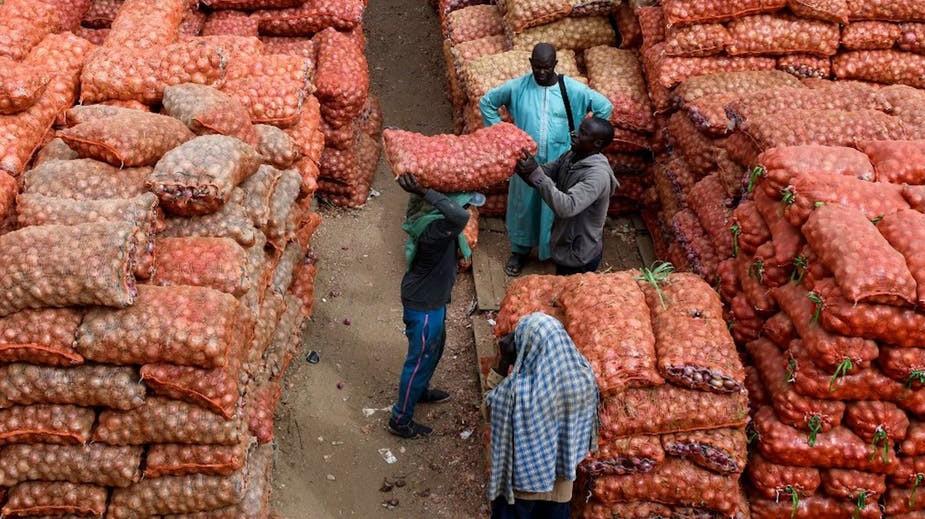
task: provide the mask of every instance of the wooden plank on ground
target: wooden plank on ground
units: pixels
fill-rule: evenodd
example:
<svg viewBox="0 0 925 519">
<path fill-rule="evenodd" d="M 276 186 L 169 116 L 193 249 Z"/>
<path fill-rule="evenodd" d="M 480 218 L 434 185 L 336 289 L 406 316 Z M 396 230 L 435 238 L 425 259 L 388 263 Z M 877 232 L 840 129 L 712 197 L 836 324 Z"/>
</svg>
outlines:
<svg viewBox="0 0 925 519">
<path fill-rule="evenodd" d="M 480 231 L 488 231 L 502 233 L 506 232 L 505 220 L 503 218 L 493 217 L 480 217 L 479 222 Z"/>
<path fill-rule="evenodd" d="M 471 317 L 472 328 L 475 340 L 476 356 L 478 363 L 479 378 L 483 391 L 487 389 L 486 381 L 488 371 L 491 367 L 497 355 L 497 343 L 487 318 L 483 315 L 476 314 Z"/>
<path fill-rule="evenodd" d="M 636 237 L 636 241 L 639 253 L 643 262 L 644 266 L 650 266 L 657 261 L 657 257 L 655 253 L 654 244 L 651 237 L 648 233 L 637 233 Z"/>
<path fill-rule="evenodd" d="M 477 298 L 479 309 L 483 311 L 492 310 L 498 310 L 504 295 L 507 280 L 504 271 L 505 260 L 507 253 L 506 235 L 494 232 L 480 233 L 478 246 L 473 255 L 473 273 Z"/>
</svg>

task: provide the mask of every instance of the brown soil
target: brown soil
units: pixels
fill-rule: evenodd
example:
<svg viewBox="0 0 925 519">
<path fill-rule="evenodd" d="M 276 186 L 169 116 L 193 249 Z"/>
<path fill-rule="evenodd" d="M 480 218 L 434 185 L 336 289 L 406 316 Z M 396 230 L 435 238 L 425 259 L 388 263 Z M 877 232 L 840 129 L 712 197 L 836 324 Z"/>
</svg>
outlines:
<svg viewBox="0 0 925 519">
<path fill-rule="evenodd" d="M 475 298 L 471 275 L 460 276 L 450 311 L 447 348 L 433 384 L 451 392 L 454 400 L 444 405 L 418 407 L 417 419 L 436 428 L 435 438 L 417 441 L 403 441 L 386 433 L 387 410 L 365 416 L 363 410 L 388 408 L 396 397 L 398 376 L 407 346 L 402 324 L 399 285 L 404 269 L 401 223 L 407 198 L 381 164 L 374 187 L 382 196 L 373 197 L 362 211 L 322 210 L 325 219 L 312 244 L 319 259 L 315 314 L 306 335 L 304 355 L 297 359 L 286 381 L 286 391 L 277 414 L 276 439 L 278 445 L 273 496 L 275 510 L 288 519 L 353 517 L 372 518 L 471 518 L 484 516 L 484 453 L 478 432 L 480 398 L 474 348 L 468 314 Z M 374 90 L 381 98 L 387 125 L 428 133 L 444 133 L 452 130 L 450 105 L 446 102 L 438 22 L 429 4 L 421 0 L 374 0 L 367 11 L 368 52 Z M 308 351 L 319 351 L 322 362 L 312 365 L 305 361 Z M 388 465 L 378 450 L 388 448 L 398 461 Z M 380 491 L 385 480 L 405 482 L 387 492 Z M 392 499 L 395 507 L 383 506 Z"/>
</svg>

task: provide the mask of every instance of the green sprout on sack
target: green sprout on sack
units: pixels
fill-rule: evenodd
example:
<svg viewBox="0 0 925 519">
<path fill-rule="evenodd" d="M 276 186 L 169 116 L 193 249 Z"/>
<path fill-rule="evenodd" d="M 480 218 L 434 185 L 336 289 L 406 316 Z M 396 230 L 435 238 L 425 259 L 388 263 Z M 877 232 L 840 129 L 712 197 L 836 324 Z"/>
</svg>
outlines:
<svg viewBox="0 0 925 519">
<path fill-rule="evenodd" d="M 749 194 L 753 192 L 757 184 L 758 180 L 764 176 L 766 171 L 763 166 L 755 166 L 749 173 L 747 188 L 747 193 Z"/>
<path fill-rule="evenodd" d="M 889 459 L 889 452 L 890 446 L 888 434 L 883 426 L 878 426 L 875 430 L 871 444 L 872 451 L 868 461 L 873 461 L 873 459 L 876 455 L 878 451 L 881 451 L 881 458 L 884 463 L 887 463 Z"/>
<path fill-rule="evenodd" d="M 795 195 L 791 188 L 788 187 L 781 190 L 781 199 L 782 203 L 788 206 L 793 205 L 795 201 Z"/>
<path fill-rule="evenodd" d="M 909 375 L 906 382 L 906 387 L 911 388 L 915 384 L 925 384 L 925 370 L 920 370 L 912 370 Z"/>
<path fill-rule="evenodd" d="M 791 275 L 791 280 L 797 283 L 803 282 L 802 281 L 808 268 L 808 259 L 804 256 L 800 255 L 795 257 L 793 261 L 794 269 Z"/>
<path fill-rule="evenodd" d="M 636 277 L 636 280 L 645 282 L 653 286 L 659 298 L 662 308 L 667 308 L 660 285 L 666 281 L 671 273 L 675 270 L 671 263 L 661 261 L 655 263 L 649 268 L 644 268 L 641 275 Z"/>
<path fill-rule="evenodd" d="M 757 259 L 749 266 L 749 276 L 755 279 L 760 283 L 764 283 L 763 282 L 765 271 L 765 266 L 763 260 Z"/>
<path fill-rule="evenodd" d="M 807 443 L 809 447 L 815 447 L 817 440 L 817 435 L 821 432 L 822 428 L 822 422 L 821 417 L 817 415 L 813 415 L 808 419 L 807 425 L 810 431 L 808 436 Z"/>
<path fill-rule="evenodd" d="M 885 215 L 879 215 L 870 220 L 872 224 L 877 225 L 883 220 L 884 216 Z"/>
<path fill-rule="evenodd" d="M 829 392 L 834 392 L 836 382 L 841 378 L 845 377 L 853 368 L 853 363 L 850 358 L 846 358 L 838 365 L 833 375 L 830 380 L 829 387 Z"/>
<path fill-rule="evenodd" d="M 783 489 L 783 494 L 789 495 L 791 502 L 791 518 L 796 517 L 799 507 L 800 501 L 799 493 L 792 485 L 788 485 Z"/>
<path fill-rule="evenodd" d="M 738 257 L 739 245 L 739 238 L 741 234 L 741 226 L 737 223 L 730 227 L 730 231 L 732 235 L 733 239 L 733 249 L 732 254 L 733 258 Z"/>
<path fill-rule="evenodd" d="M 915 476 L 912 489 L 910 494 L 909 501 L 909 507 L 914 508 L 915 506 L 917 489 L 925 479 L 925 474 L 921 473 L 917 473 Z"/>
<path fill-rule="evenodd" d="M 815 202 L 814 203 L 814 208 L 820 208 L 825 206 L 825 202 L 821 201 L 817 201 Z"/>
<path fill-rule="evenodd" d="M 788 384 L 793 384 L 796 379 L 796 375 L 797 363 L 795 359 L 791 357 L 788 361 L 788 363 L 785 375 L 785 382 Z"/>
<path fill-rule="evenodd" d="M 856 502 L 856 508 L 853 513 L 853 518 L 857 519 L 860 515 L 860 512 L 864 510 L 867 506 L 867 501 L 870 493 L 866 490 L 862 490 L 858 495 Z"/>
<path fill-rule="evenodd" d="M 759 439 L 759 434 L 757 430 L 753 427 L 751 423 L 750 423 L 747 429 L 747 444 L 752 445 L 755 441 Z"/>
<path fill-rule="evenodd" d="M 815 307 L 813 315 L 810 322 L 813 324 L 818 323 L 821 317 L 821 314 L 824 307 L 824 301 L 819 294 L 813 292 L 809 292 L 807 296 L 810 301 L 814 303 Z"/>
</svg>

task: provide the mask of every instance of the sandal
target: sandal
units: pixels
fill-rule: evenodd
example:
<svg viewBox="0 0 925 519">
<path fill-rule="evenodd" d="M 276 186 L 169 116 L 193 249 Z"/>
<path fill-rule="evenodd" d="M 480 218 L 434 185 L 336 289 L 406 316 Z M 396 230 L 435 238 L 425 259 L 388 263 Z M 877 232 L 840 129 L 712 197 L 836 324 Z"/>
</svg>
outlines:
<svg viewBox="0 0 925 519">
<path fill-rule="evenodd" d="M 526 256 L 518 254 L 512 254 L 509 259 L 507 263 L 505 268 L 505 272 L 508 276 L 513 277 L 517 277 L 521 274 L 523 267 L 526 262 Z"/>
</svg>

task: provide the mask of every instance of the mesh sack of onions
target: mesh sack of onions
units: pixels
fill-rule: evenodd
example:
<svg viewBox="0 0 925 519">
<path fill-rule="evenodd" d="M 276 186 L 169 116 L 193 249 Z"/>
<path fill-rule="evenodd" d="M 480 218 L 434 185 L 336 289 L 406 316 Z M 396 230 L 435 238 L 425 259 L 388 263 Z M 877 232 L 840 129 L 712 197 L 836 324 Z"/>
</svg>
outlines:
<svg viewBox="0 0 925 519">
<path fill-rule="evenodd" d="M 77 36 L 86 40 L 95 45 L 102 45 L 104 44 L 110 30 L 108 28 L 100 29 L 94 29 L 80 26 L 72 32 Z"/>
<path fill-rule="evenodd" d="M 82 363 L 84 359 L 74 350 L 74 341 L 77 329 L 82 319 L 82 313 L 74 309 L 63 308 L 59 309 L 25 310 L 0 318 L 0 362 L 26 362 L 34 364 L 54 366 L 70 366 Z"/>
<path fill-rule="evenodd" d="M 912 421 L 910 425 L 906 439 L 900 443 L 901 450 L 905 455 L 912 456 L 920 456 L 925 455 L 925 422 L 916 421 Z"/>
<path fill-rule="evenodd" d="M 144 404 L 145 388 L 139 383 L 136 371 L 130 368 L 90 365 L 63 368 L 39 366 L 24 364 L 9 364 L 0 368 L 0 375 L 3 381 L 0 385 L 0 407 L 9 407 L 13 405 L 48 404 L 71 404 L 89 407 L 103 407 L 124 410 L 128 410 Z"/>
<path fill-rule="evenodd" d="M 226 366 L 220 368 L 206 369 L 178 366 L 167 364 L 151 364 L 141 367 L 141 377 L 147 386 L 151 388 L 155 394 L 188 402 L 202 407 L 229 419 L 234 416 L 239 398 L 239 381 L 242 361 L 239 354 L 229 358 Z"/>
<path fill-rule="evenodd" d="M 717 141 L 700 132 L 691 119 L 683 112 L 677 112 L 670 117 L 668 127 L 670 134 L 670 139 L 678 149 L 680 155 L 684 160 L 692 172 L 698 175 L 704 175 L 714 170 L 715 162 L 718 152 L 721 148 L 717 145 Z"/>
<path fill-rule="evenodd" d="M 626 49 L 637 48 L 641 46 L 643 41 L 642 32 L 637 14 L 629 3 L 622 3 L 616 8 L 614 16 L 617 33 L 620 38 L 620 48 Z"/>
<path fill-rule="evenodd" d="M 869 21 L 867 22 L 856 22 L 848 24 L 842 31 L 841 46 L 850 50 L 876 50 L 892 48 L 900 38 L 902 34 L 900 27 L 895 24 L 884 22 Z"/>
<path fill-rule="evenodd" d="M 876 519 L 883 516 L 876 500 L 869 500 L 864 508 L 859 510 L 855 502 L 839 500 L 817 495 L 806 497 L 797 496 L 795 505 L 792 499 L 776 497 L 772 499 L 753 498 L 749 500 L 751 516 L 757 519 L 765 518 L 786 517 L 822 519 L 836 519 L 850 516 L 859 519 Z M 788 496 L 793 494 L 787 492 Z"/>
<path fill-rule="evenodd" d="M 83 223 L 128 222 L 138 226 L 145 234 L 147 239 L 152 239 L 154 234 L 163 226 L 163 220 L 158 208 L 156 197 L 148 192 L 138 197 L 123 199 L 84 200 L 51 197 L 33 194 L 23 194 L 18 197 L 17 206 L 17 219 L 20 227 L 43 225 L 78 225 Z M 146 250 L 138 250 L 138 254 L 144 254 Z"/>
<path fill-rule="evenodd" d="M 735 100 L 727 105 L 727 113 L 737 126 L 747 128 L 751 119 L 796 110 L 840 110 L 844 111 L 862 109 L 887 111 L 889 106 L 885 98 L 875 89 L 860 83 L 835 81 L 819 88 L 785 87 L 768 89 L 752 93 Z"/>
<path fill-rule="evenodd" d="M 645 68 L 656 84 L 664 88 L 671 89 L 693 77 L 724 72 L 763 71 L 774 70 L 777 62 L 772 58 L 767 57 L 745 56 L 671 57 L 664 54 L 665 44 L 658 44 L 643 52 L 643 62 Z"/>
<path fill-rule="evenodd" d="M 287 292 L 292 280 L 294 269 L 304 256 L 304 251 L 298 243 L 294 242 L 288 243 L 280 256 L 272 276 L 270 287 L 276 293 L 283 294 Z"/>
<path fill-rule="evenodd" d="M 500 0 L 499 5 L 503 14 L 506 25 L 515 33 L 521 32 L 529 28 L 548 24 L 566 17 L 572 12 L 572 0 Z"/>
<path fill-rule="evenodd" d="M 734 225 L 738 225 L 738 230 L 733 232 L 733 250 L 734 256 L 739 251 L 752 256 L 758 248 L 773 237 L 755 202 L 751 200 L 741 202 L 733 212 L 733 219 Z"/>
<path fill-rule="evenodd" d="M 799 17 L 827 21 L 844 25 L 849 23 L 849 12 L 848 5 L 846 0 L 788 0 L 787 4 L 791 12 Z"/>
<path fill-rule="evenodd" d="M 745 97 L 770 89 L 786 87 L 800 88 L 802 86 L 799 80 L 779 71 L 768 70 L 762 71 L 721 72 L 702 75 L 688 79 L 675 90 L 674 95 L 676 102 L 682 106 L 686 106 L 704 97 L 723 94 L 731 94 L 737 97 Z"/>
<path fill-rule="evenodd" d="M 666 26 L 663 9 L 659 6 L 641 6 L 636 9 L 636 13 L 638 17 L 642 39 L 642 49 L 645 50 L 655 45 L 664 41 L 666 37 Z"/>
<path fill-rule="evenodd" d="M 317 260 L 310 251 L 297 266 L 293 273 L 293 279 L 290 289 L 290 293 L 295 297 L 299 299 L 302 304 L 302 310 L 303 316 L 307 318 L 312 316 L 314 303 L 315 282 L 317 271 Z"/>
<path fill-rule="evenodd" d="M 503 53 L 483 56 L 466 64 L 461 75 L 469 99 L 477 102 L 492 89 L 511 79 L 519 77 L 530 72 L 529 60 L 531 51 L 511 50 Z M 577 65 L 574 51 L 562 51 L 557 53 L 558 62 L 557 67 L 557 72 L 577 80 L 583 81 Z"/>
<path fill-rule="evenodd" d="M 606 394 L 618 392 L 628 387 L 649 387 L 665 383 L 656 368 L 655 339 L 651 325 L 645 295 L 636 283 L 631 272 L 603 276 L 591 275 L 570 278 L 558 300 L 564 310 L 566 328 L 579 350 L 588 360 L 597 377 L 599 389 Z"/>
<path fill-rule="evenodd" d="M 55 160 L 44 163 L 26 172 L 22 177 L 23 193 L 80 200 L 95 200 L 117 198 L 129 199 L 143 195 L 146 191 L 145 180 L 153 169 L 149 167 L 131 168 L 123 169 L 90 159 Z"/>
<path fill-rule="evenodd" d="M 241 186 L 244 196 L 244 205 L 255 226 L 264 230 L 269 222 L 274 193 L 283 171 L 270 166 L 263 165 L 249 178 Z"/>
<path fill-rule="evenodd" d="M 260 39 L 267 54 L 284 54 L 315 60 L 315 48 L 314 43 L 311 39 L 296 37 L 283 37 L 261 36 Z"/>
<path fill-rule="evenodd" d="M 793 492 L 800 498 L 814 495 L 821 484 L 821 475 L 818 469 L 809 467 L 798 467 L 776 464 L 769 461 L 756 452 L 749 461 L 748 474 L 752 487 L 762 498 L 776 500 L 782 495 L 787 495 Z"/>
<path fill-rule="evenodd" d="M 285 307 L 264 356 L 261 374 L 267 376 L 270 380 L 278 383 L 284 376 L 289 367 L 300 344 L 303 320 L 302 315 L 301 302 L 291 294 L 284 295 Z"/>
<path fill-rule="evenodd" d="M 170 150 L 159 160 L 147 182 L 147 186 L 157 195 L 163 208 L 174 215 L 191 216 L 212 213 L 216 211 L 229 200 L 234 189 L 258 169 L 261 158 L 254 148 L 235 138 L 218 135 L 208 135 L 194 138 Z"/>
<path fill-rule="evenodd" d="M 590 87 L 607 96 L 615 108 L 611 120 L 617 125 L 632 130 L 647 132 L 654 132 L 655 124 L 652 106 L 648 96 L 639 60 L 633 52 L 605 46 L 589 48 L 585 53 L 585 60 Z"/>
<path fill-rule="evenodd" d="M 285 169 L 293 165 L 301 156 L 301 151 L 296 143 L 281 129 L 275 126 L 260 124 L 253 126 L 256 139 L 256 150 L 269 164 L 279 168 Z"/>
<path fill-rule="evenodd" d="M 23 309 L 76 305 L 101 305 L 123 307 L 133 304 L 136 294 L 132 263 L 138 244 L 138 228 L 128 223 L 89 223 L 72 226 L 53 225 L 29 227 L 3 235 L 0 239 L 0 257 L 5 266 L 4 275 L 0 277 L 0 315 L 4 316 Z"/>
<path fill-rule="evenodd" d="M 598 450 L 583 461 L 579 468 L 582 473 L 594 477 L 606 475 L 621 475 L 642 473 L 651 471 L 656 465 L 664 461 L 665 454 L 658 436 L 633 436 L 599 443 Z"/>
<path fill-rule="evenodd" d="M 616 34 L 612 25 L 607 17 L 595 16 L 596 17 L 567 18 L 545 25 L 525 30 L 521 33 L 514 34 L 512 38 L 513 48 L 517 50 L 531 51 L 538 43 L 552 43 L 556 49 L 580 51 L 602 45 L 614 45 L 616 41 Z"/>
<path fill-rule="evenodd" d="M 298 215 L 294 204 L 299 195 L 302 184 L 302 178 L 292 169 L 281 172 L 279 180 L 275 187 L 269 208 L 267 224 L 265 231 L 268 240 L 280 249 L 291 239 L 295 231 L 296 218 Z"/>
<path fill-rule="evenodd" d="M 535 152 L 536 145 L 526 133 L 509 123 L 500 123 L 494 126 L 461 136 L 449 135 L 428 136 L 400 130 L 386 130 L 383 135 L 385 150 L 392 171 L 398 176 L 410 173 L 415 175 L 422 184 L 442 192 L 476 191 L 500 183 L 512 175 L 516 161 L 522 150 L 526 149 L 531 153 Z"/>
<path fill-rule="evenodd" d="M 256 377 L 265 375 L 263 371 L 264 364 L 263 359 L 264 354 L 276 332 L 276 328 L 281 316 L 286 308 L 286 302 L 283 296 L 272 292 L 268 292 L 260 306 L 252 340 L 247 351 L 247 356 L 244 367 L 249 377 L 249 383 L 253 381 Z"/>
<path fill-rule="evenodd" d="M 449 13 L 444 24 L 444 33 L 452 45 L 491 36 L 504 34 L 503 22 L 499 8 L 493 5 L 474 5 Z"/>
<path fill-rule="evenodd" d="M 98 120 L 111 118 L 117 115 L 137 115 L 139 110 L 113 105 L 106 101 L 106 103 L 83 105 L 77 105 L 70 108 L 64 113 L 64 122 L 67 127 L 72 127 L 82 123 Z M 150 112 L 150 109 L 141 110 L 139 111 Z M 134 103 L 134 101 L 126 101 L 126 103 Z"/>
<path fill-rule="evenodd" d="M 238 444 L 229 446 L 211 445 L 199 445 L 165 444 L 149 446 L 144 473 L 146 478 L 158 478 L 166 476 L 181 476 L 197 474 L 216 476 L 229 476 L 244 467 L 248 459 L 248 452 L 254 442 L 249 437 Z"/>
<path fill-rule="evenodd" d="M 17 406 L 0 410 L 0 446 L 15 443 L 78 444 L 84 444 L 89 441 L 96 415 L 93 409 L 74 406 L 50 405 L 33 405 L 29 406 Z"/>
<path fill-rule="evenodd" d="M 361 25 L 364 10 L 366 6 L 366 0 L 313 0 L 306 2 L 299 6 L 285 9 L 271 9 L 255 11 L 253 15 L 258 20 L 260 33 L 272 36 L 310 36 L 327 28 L 333 28 L 340 31 L 349 31 Z"/>
<path fill-rule="evenodd" d="M 209 13 L 202 27 L 201 32 L 203 36 L 222 35 L 231 35 L 257 37 L 259 32 L 257 19 L 244 12 L 231 10 L 220 10 Z"/>
<path fill-rule="evenodd" d="M 235 137 L 250 144 L 258 142 L 248 111 L 241 103 L 229 96 L 211 87 L 194 84 L 184 84 L 165 88 L 162 104 L 164 113 L 180 120 L 198 135 L 209 134 L 217 134 Z"/>
<path fill-rule="evenodd" d="M 274 418 L 277 405 L 282 395 L 282 388 L 279 381 L 264 381 L 258 384 L 253 383 L 252 387 L 248 390 L 245 411 L 245 415 L 249 431 L 257 440 L 261 444 L 270 444 L 273 440 Z"/>
<path fill-rule="evenodd" d="M 281 9 L 298 7 L 305 3 L 305 0 L 202 0 L 201 3 L 208 8 L 216 10 L 248 10 L 271 9 Z"/>
<path fill-rule="evenodd" d="M 772 284 L 771 280 L 765 280 L 766 276 L 770 277 L 767 271 L 775 268 L 765 266 L 764 259 L 760 257 L 756 258 L 752 256 L 741 253 L 736 257 L 736 271 L 741 287 L 741 294 L 750 306 L 753 313 L 762 316 L 772 315 L 778 310 L 775 302 L 768 292 L 768 285 Z"/>
<path fill-rule="evenodd" d="M 879 51 L 852 51 L 839 54 L 834 60 L 833 69 L 835 76 L 839 79 L 850 79 L 889 84 L 903 84 L 919 88 L 925 88 L 925 80 L 921 73 L 925 65 L 925 56 L 907 52 L 888 50 Z"/>
<path fill-rule="evenodd" d="M 77 153 L 70 149 L 62 139 L 58 138 L 52 139 L 36 152 L 32 165 L 33 167 L 37 167 L 48 161 L 57 160 L 63 160 L 65 161 L 79 159 Z M 5 179 L 0 180 L 0 184 L 6 185 L 9 181 Z M 8 174 L 4 173 L 7 177 L 12 178 Z M 7 189 L 5 186 L 1 189 Z"/>
<path fill-rule="evenodd" d="M 109 28 L 116 17 L 122 5 L 123 0 L 92 0 L 88 10 L 82 18 L 81 23 L 85 27 L 98 29 Z"/>
<path fill-rule="evenodd" d="M 727 52 L 733 56 L 757 55 L 808 54 L 820 56 L 833 56 L 839 47 L 840 33 L 838 25 L 826 22 L 776 15 L 759 15 L 736 19 L 728 25 L 731 43 L 727 47 Z"/>
<path fill-rule="evenodd" d="M 209 288 L 182 286 L 162 287 L 143 285 L 138 288 L 138 297 L 133 306 L 120 310 L 99 308 L 91 309 L 85 316 L 78 333 L 78 351 L 88 359 L 117 364 L 139 364 L 165 362 L 181 365 L 209 368 L 224 367 L 232 355 L 239 351 L 241 338 L 237 332 L 238 303 L 233 296 Z M 125 323 L 137 323 L 129 327 Z"/>
<path fill-rule="evenodd" d="M 0 57 L 0 114 L 7 115 L 18 113 L 34 105 L 45 90 L 51 78 L 49 72 L 43 68 L 35 65 L 17 62 L 5 57 Z"/>
<path fill-rule="evenodd" d="M 486 203 L 480 210 L 480 214 L 484 216 L 489 216 L 496 217 L 505 215 L 507 206 L 507 193 L 503 193 L 499 194 L 486 195 Z"/>
<path fill-rule="evenodd" d="M 445 20 L 447 15 L 459 9 L 474 5 L 490 4 L 495 2 L 492 0 L 436 0 L 430 3 L 434 6 L 438 16 L 441 20 Z"/>
<path fill-rule="evenodd" d="M 676 433 L 662 436 L 661 442 L 667 455 L 684 459 L 702 468 L 721 474 L 739 474 L 744 471 L 747 459 L 747 438 L 744 430 L 740 428 L 723 428 L 711 430 Z"/>
<path fill-rule="evenodd" d="M 925 256 L 922 249 L 925 236 L 925 215 L 912 209 L 897 212 L 886 216 L 878 223 L 877 228 L 880 233 L 892 247 L 902 255 L 917 285 L 915 303 L 919 306 L 925 306 Z"/>
<path fill-rule="evenodd" d="M 108 490 L 100 486 L 62 482 L 26 482 L 17 485 L 11 489 L 7 501 L 2 510 L 3 516 L 14 517 L 43 516 L 47 515 L 56 516 L 64 516 L 70 514 L 80 517 L 102 517 L 107 509 Z"/>
<path fill-rule="evenodd" d="M 162 286 L 185 285 L 207 287 L 237 296 L 243 295 L 251 282 L 248 276 L 247 265 L 247 254 L 245 249 L 229 238 L 162 238 L 157 240 L 155 247 L 155 261 L 158 267 L 150 283 Z"/>
<path fill-rule="evenodd" d="M 789 346 L 788 353 L 796 362 L 794 384 L 797 391 L 810 397 L 820 399 L 855 400 L 881 400 L 894 402 L 904 409 L 918 414 L 922 411 L 920 391 L 915 391 L 887 377 L 879 370 L 873 367 L 853 370 L 845 374 L 832 369 L 824 370 L 816 365 L 811 358 L 812 352 L 802 346 L 802 341 L 796 340 Z"/>
<path fill-rule="evenodd" d="M 151 2 L 144 0 L 126 0 L 120 7 L 116 16 L 111 25 L 111 29 L 105 43 L 106 47 L 130 50 L 144 50 L 153 49 L 176 42 L 179 36 L 179 29 L 190 3 L 186 0 L 167 0 L 160 2 Z"/>
<path fill-rule="evenodd" d="M 866 2 L 862 0 L 847 0 L 849 15 L 850 20 L 873 20 L 903 22 L 925 22 L 925 6 L 915 0 L 892 0 L 884 2 Z"/>
<path fill-rule="evenodd" d="M 185 14 L 180 26 L 179 31 L 181 37 L 190 37 L 197 36 L 201 33 L 207 17 L 207 14 L 199 11 L 198 7 L 188 9 Z"/>
<path fill-rule="evenodd" d="M 901 33 L 898 42 L 898 47 L 902 50 L 910 52 L 914 52 L 920 54 L 925 54 L 925 23 L 903 23 L 899 25 Z"/>
<path fill-rule="evenodd" d="M 665 0 L 662 5 L 668 26 L 679 25 L 689 25 L 733 20 L 753 14 L 777 11 L 786 6 L 788 0 L 737 0 L 733 1 L 717 0 Z"/>
<path fill-rule="evenodd" d="M 132 167 L 154 165 L 165 153 L 192 138 L 193 134 L 179 120 L 166 116 L 138 111 L 127 111 L 109 118 L 92 120 L 61 131 L 58 135 L 82 157 L 96 159 L 121 167 L 125 166 Z"/>
<path fill-rule="evenodd" d="M 819 57 L 808 55 L 798 54 L 800 55 L 792 55 L 782 56 L 777 59 L 777 69 L 802 79 L 829 79 L 832 75 L 832 67 L 831 60 L 827 57 Z"/>
<path fill-rule="evenodd" d="M 917 488 L 911 489 L 906 489 L 890 487 L 885 495 L 883 510 L 884 513 L 897 517 L 914 517 L 921 514 L 920 510 L 925 510 L 925 499 L 917 496 L 916 492 Z M 877 509 L 878 514 L 881 509 Z M 909 514 L 907 515 L 898 515 L 900 514 Z"/>
<path fill-rule="evenodd" d="M 500 310 L 495 320 L 494 334 L 498 337 L 503 337 L 515 331 L 518 321 L 523 317 L 532 313 L 541 312 L 564 321 L 564 312 L 557 302 L 565 285 L 565 279 L 557 276 L 546 276 L 532 275 L 514 280 L 508 287 L 500 306 Z"/>
<path fill-rule="evenodd" d="M 653 179 L 659 200 L 666 215 L 671 217 L 679 211 L 687 208 L 687 194 L 696 182 L 696 178 L 684 161 L 678 157 L 670 160 L 657 161 L 653 173 Z"/>
<path fill-rule="evenodd" d="M 909 206 L 921 212 L 925 210 L 925 189 L 921 186 L 913 186 L 905 185 L 902 190 L 902 195 Z"/>
<path fill-rule="evenodd" d="M 21 61 L 26 57 L 31 49 L 40 43 L 49 32 L 47 28 L 33 22 L 27 18 L 16 16 L 9 16 L 0 21 L 0 55 L 15 61 Z"/>
<path fill-rule="evenodd" d="M 873 164 L 879 182 L 901 183 L 918 185 L 925 184 L 925 169 L 922 164 L 925 159 L 925 141 L 921 140 L 911 141 L 874 141 L 862 142 L 858 144 L 860 150 L 868 156 Z"/>
<path fill-rule="evenodd" d="M 764 188 L 766 196 L 779 198 L 781 190 L 789 186 L 793 179 L 809 171 L 818 176 L 846 176 L 872 183 L 877 175 L 867 155 L 853 148 L 833 146 L 802 145 L 800 146 L 786 146 L 767 150 L 759 156 L 757 162 L 764 170 L 764 180 L 759 186 Z M 756 201 L 767 200 L 756 197 Z M 766 220 L 771 221 L 766 214 Z M 744 103 L 741 110 L 745 110 Z"/>
<path fill-rule="evenodd" d="M 311 87 L 310 79 L 313 69 L 312 60 L 290 55 L 255 55 L 233 61 L 229 66 L 221 90 L 244 105 L 250 113 L 251 120 L 255 123 L 271 124 L 283 127 L 293 126 L 298 121 L 306 96 L 310 93 Z"/>
<path fill-rule="evenodd" d="M 78 445 L 20 444 L 6 446 L 0 449 L 0 479 L 7 488 L 26 481 L 60 481 L 78 484 L 92 484 L 113 487 L 126 487 L 140 480 L 141 472 L 142 447 L 120 447 L 97 444 Z"/>
<path fill-rule="evenodd" d="M 883 346 L 878 359 L 878 365 L 884 375 L 896 381 L 904 383 L 917 390 L 922 388 L 921 377 L 920 373 L 925 369 L 925 350 L 918 348 L 895 347 Z"/>
<path fill-rule="evenodd" d="M 730 257 L 733 252 L 732 235 L 729 230 L 730 226 L 731 212 L 728 206 L 732 204 L 727 201 L 725 190 L 719 179 L 717 174 L 712 174 L 697 182 L 689 193 L 688 205 L 697 217 L 704 229 L 710 237 L 719 255 L 723 258 Z"/>
<path fill-rule="evenodd" d="M 237 504 L 242 500 L 245 490 L 245 472 L 241 470 L 228 477 L 207 475 L 171 476 L 143 480 L 127 488 L 120 488 L 113 491 L 108 508 L 107 515 L 117 519 L 127 519 L 143 514 L 147 516 L 208 512 Z"/>
<path fill-rule="evenodd" d="M 93 436 L 93 441 L 111 445 L 138 445 L 166 443 L 235 445 L 242 441 L 241 424 L 234 420 L 228 420 L 199 406 L 181 401 L 152 396 L 147 398 L 145 404 L 133 410 L 125 412 L 115 411 L 103 411 L 100 415 Z"/>
<path fill-rule="evenodd" d="M 315 78 L 317 93 L 325 119 L 336 126 L 342 126 L 347 122 L 356 118 L 363 110 L 369 94 L 369 79 L 368 66 L 364 50 L 349 35 L 345 35 L 334 30 L 326 30 L 318 34 L 315 39 L 318 56 L 317 72 Z"/>
<path fill-rule="evenodd" d="M 709 280 L 715 278 L 720 259 L 712 242 L 704 230 L 695 214 L 689 209 L 682 209 L 674 215 L 671 223 L 674 234 L 684 256 L 685 262 L 693 272 L 698 274 Z"/>
<path fill-rule="evenodd" d="M 877 446 L 881 452 L 883 443 L 897 442 L 904 440 L 907 435 L 910 423 L 906 413 L 892 403 L 880 401 L 862 401 L 849 403 L 845 414 L 845 425 L 863 440 Z"/>
<path fill-rule="evenodd" d="M 319 162 L 325 145 L 323 132 L 321 130 L 321 114 L 319 100 L 314 96 L 308 96 L 305 100 L 300 114 L 294 125 L 284 130 L 299 148 L 303 157 L 315 163 Z"/>
<path fill-rule="evenodd" d="M 674 57 L 701 57 L 721 54 L 731 42 L 730 32 L 721 24 L 715 23 L 713 24 L 701 24 L 684 27 L 671 28 L 667 33 L 665 51 L 666 55 Z"/>
</svg>

